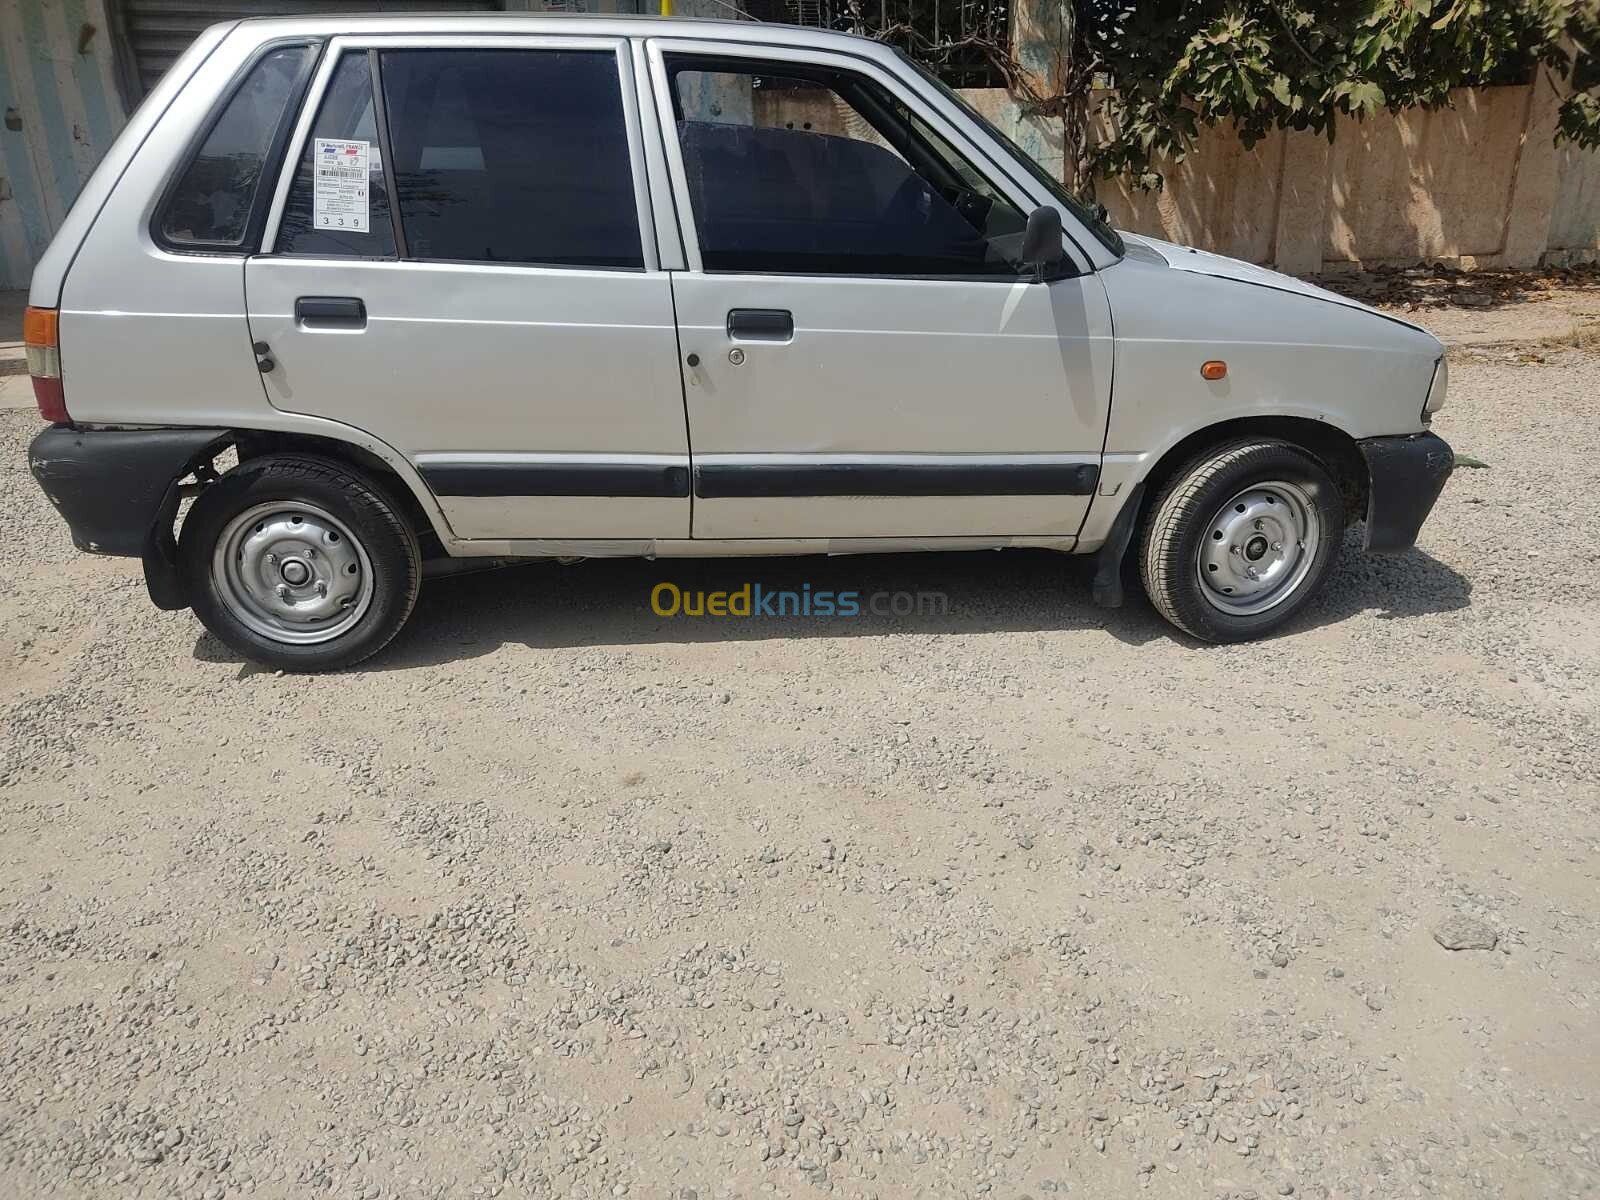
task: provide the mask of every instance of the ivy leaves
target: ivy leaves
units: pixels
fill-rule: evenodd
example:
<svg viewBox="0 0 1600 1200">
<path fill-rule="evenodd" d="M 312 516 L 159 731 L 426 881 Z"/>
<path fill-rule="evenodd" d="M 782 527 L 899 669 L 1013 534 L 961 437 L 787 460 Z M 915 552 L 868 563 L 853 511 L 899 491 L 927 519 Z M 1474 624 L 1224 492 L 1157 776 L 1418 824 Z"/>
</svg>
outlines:
<svg viewBox="0 0 1600 1200">
<path fill-rule="evenodd" d="M 1075 8 L 1070 78 L 1081 88 L 1090 77 L 1108 78 L 1112 86 L 1101 102 L 1104 132 L 1088 164 L 1100 175 L 1125 175 L 1143 187 L 1161 186 L 1156 159 L 1180 161 L 1201 126 L 1231 122 L 1247 146 L 1276 129 L 1314 130 L 1333 138 L 1340 116 L 1364 118 L 1385 109 L 1445 106 L 1454 88 L 1497 83 L 1524 83 L 1541 64 L 1574 88 L 1562 101 L 1557 137 L 1587 147 L 1600 146 L 1600 0 L 1062 0 Z"/>
</svg>

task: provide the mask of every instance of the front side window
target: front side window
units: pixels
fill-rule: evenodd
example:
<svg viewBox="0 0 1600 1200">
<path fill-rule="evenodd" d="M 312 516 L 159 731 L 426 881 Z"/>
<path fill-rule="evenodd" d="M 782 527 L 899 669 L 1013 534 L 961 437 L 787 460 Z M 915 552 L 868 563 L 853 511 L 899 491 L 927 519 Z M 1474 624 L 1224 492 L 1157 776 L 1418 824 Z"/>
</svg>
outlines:
<svg viewBox="0 0 1600 1200">
<path fill-rule="evenodd" d="M 1027 217 L 988 182 L 975 166 L 887 91 L 859 75 L 810 66 L 780 65 L 754 67 L 729 61 L 669 58 L 677 124 L 703 264 L 707 271 L 904 276 L 1016 278 Z"/>
<path fill-rule="evenodd" d="M 159 227 L 163 240 L 177 248 L 231 250 L 246 249 L 268 159 L 279 141 L 315 54 L 314 46 L 290 46 L 272 50 L 259 59 L 226 104 L 195 155 L 176 182 L 162 210 Z"/>
<path fill-rule="evenodd" d="M 365 52 L 342 57 L 329 83 L 288 194 L 275 247 L 277 253 L 326 256 L 393 257 L 395 241 L 379 141 L 369 58 Z"/>
<path fill-rule="evenodd" d="M 382 52 L 381 72 L 392 151 L 391 170 L 408 258 L 437 260 L 625 268 L 643 267 L 642 249 L 616 56 L 610 51 L 427 49 Z"/>
<path fill-rule="evenodd" d="M 1009 150 L 1013 158 L 1064 207 L 1075 216 L 1106 249 L 1119 258 L 1123 256 L 1125 249 L 1122 238 L 1103 216 L 1103 209 L 1098 210 L 1070 193 L 1060 179 L 1053 176 L 1001 129 L 975 109 L 960 93 L 920 63 L 903 52 L 899 52 L 902 60 L 914 69 L 970 118 Z"/>
</svg>

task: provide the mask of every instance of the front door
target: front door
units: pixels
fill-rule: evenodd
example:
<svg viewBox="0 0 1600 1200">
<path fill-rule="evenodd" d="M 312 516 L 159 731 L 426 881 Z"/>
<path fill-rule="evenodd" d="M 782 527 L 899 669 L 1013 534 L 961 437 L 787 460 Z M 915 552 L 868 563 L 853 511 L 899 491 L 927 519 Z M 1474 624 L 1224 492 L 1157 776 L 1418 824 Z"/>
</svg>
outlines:
<svg viewBox="0 0 1600 1200">
<path fill-rule="evenodd" d="M 655 42 L 651 55 L 675 185 L 691 262 L 673 281 L 695 474 L 694 537 L 730 539 L 1076 535 L 1095 488 L 1109 402 L 1110 324 L 1104 290 L 1092 274 L 1041 282 L 1018 262 L 1028 203 L 988 179 L 958 147 L 964 135 L 919 110 L 894 79 L 863 61 L 833 55 Z"/>
<path fill-rule="evenodd" d="M 658 267 L 646 203 L 631 65 L 617 38 L 383 38 L 333 42 L 300 125 L 269 251 L 247 262 L 246 285 L 251 333 L 273 365 L 262 378 L 274 406 L 356 427 L 410 457 L 436 495 L 455 535 L 471 539 L 651 539 L 689 536 L 689 461 L 669 278 Z"/>
</svg>

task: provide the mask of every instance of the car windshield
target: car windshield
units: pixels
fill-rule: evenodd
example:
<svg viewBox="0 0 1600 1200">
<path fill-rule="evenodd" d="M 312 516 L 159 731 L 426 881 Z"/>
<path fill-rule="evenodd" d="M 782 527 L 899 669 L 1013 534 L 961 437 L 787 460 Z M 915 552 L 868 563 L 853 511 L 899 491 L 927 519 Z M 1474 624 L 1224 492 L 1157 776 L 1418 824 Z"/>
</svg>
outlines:
<svg viewBox="0 0 1600 1200">
<path fill-rule="evenodd" d="M 1119 234 L 1087 205 L 1069 192 L 1060 181 L 1054 178 L 1008 135 L 985 117 L 963 97 L 922 64 L 896 48 L 896 53 L 972 119 L 988 131 L 1009 150 L 1021 166 L 1085 226 L 1104 247 L 1119 258 L 1125 253 L 1124 243 Z"/>
</svg>

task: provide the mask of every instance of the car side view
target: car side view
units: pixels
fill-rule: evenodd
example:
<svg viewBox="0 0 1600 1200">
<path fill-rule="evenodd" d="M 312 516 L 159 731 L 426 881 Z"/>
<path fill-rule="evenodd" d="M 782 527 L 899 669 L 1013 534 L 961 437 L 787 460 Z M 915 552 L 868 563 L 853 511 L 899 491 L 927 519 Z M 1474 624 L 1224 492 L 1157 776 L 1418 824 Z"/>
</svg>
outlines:
<svg viewBox="0 0 1600 1200">
<path fill-rule="evenodd" d="M 1363 520 L 1368 551 L 1409 548 L 1454 466 L 1450 448 L 1428 429 L 1448 387 L 1443 346 L 1423 329 L 1311 285 L 1248 264 L 1112 230 L 961 99 L 893 49 L 867 39 L 790 27 L 685 19 L 402 15 L 242 20 L 209 29 L 162 80 L 99 165 L 34 274 L 24 336 L 44 429 L 30 447 L 31 470 L 86 552 L 139 557 L 155 604 L 187 608 L 240 655 L 287 671 L 344 668 L 382 649 L 407 621 L 426 571 L 452 560 L 603 556 L 711 556 L 1030 547 L 1095 556 L 1095 601 L 1117 605 L 1130 557 L 1155 608 L 1193 637 L 1226 643 L 1260 636 L 1293 618 L 1330 576 L 1348 523 Z"/>
</svg>

